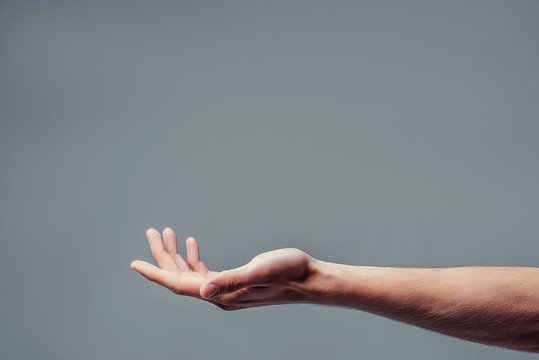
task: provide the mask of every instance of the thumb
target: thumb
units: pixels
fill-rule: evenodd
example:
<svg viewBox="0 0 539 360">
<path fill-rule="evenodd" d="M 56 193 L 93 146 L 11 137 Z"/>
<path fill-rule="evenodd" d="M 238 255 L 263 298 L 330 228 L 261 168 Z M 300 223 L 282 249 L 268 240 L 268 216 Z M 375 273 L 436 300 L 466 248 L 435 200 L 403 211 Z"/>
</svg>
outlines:
<svg viewBox="0 0 539 360">
<path fill-rule="evenodd" d="M 216 296 L 234 292 L 244 287 L 257 285 L 256 284 L 253 268 L 251 264 L 247 264 L 243 266 L 235 269 L 222 271 L 212 277 L 208 278 L 205 283 L 204 282 L 200 288 L 200 296 L 205 299 Z"/>
</svg>

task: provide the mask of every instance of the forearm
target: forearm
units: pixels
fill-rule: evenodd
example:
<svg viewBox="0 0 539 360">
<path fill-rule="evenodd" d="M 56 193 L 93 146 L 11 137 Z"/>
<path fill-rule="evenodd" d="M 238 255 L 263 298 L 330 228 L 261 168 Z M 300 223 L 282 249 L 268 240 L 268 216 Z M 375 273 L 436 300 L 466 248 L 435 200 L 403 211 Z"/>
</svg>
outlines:
<svg viewBox="0 0 539 360">
<path fill-rule="evenodd" d="M 526 351 L 539 352 L 539 268 L 499 267 L 416 268 L 396 268 L 341 265 L 317 260 L 311 265 L 312 273 L 301 286 L 301 290 L 305 295 L 304 302 L 336 306 L 351 307 L 452 336 L 476 342 Z"/>
</svg>

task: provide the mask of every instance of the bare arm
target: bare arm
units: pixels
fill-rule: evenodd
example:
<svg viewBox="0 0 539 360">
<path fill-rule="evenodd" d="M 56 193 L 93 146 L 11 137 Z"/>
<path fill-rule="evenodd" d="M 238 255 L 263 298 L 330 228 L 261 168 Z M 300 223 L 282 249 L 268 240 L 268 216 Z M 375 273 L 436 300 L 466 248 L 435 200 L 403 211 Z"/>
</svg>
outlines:
<svg viewBox="0 0 539 360">
<path fill-rule="evenodd" d="M 520 267 L 468 267 L 446 268 L 392 268 L 342 265 L 316 260 L 311 264 L 313 276 L 298 287 L 308 295 L 305 302 L 354 308 L 365 311 L 466 340 L 524 351 L 539 352 L 539 269 Z"/>
<path fill-rule="evenodd" d="M 539 352 L 539 268 L 517 267 L 399 268 L 345 265 L 318 260 L 298 249 L 292 248 L 279 249 L 257 255 L 249 263 L 237 268 L 218 272 L 210 271 L 200 259 L 198 244 L 194 238 L 186 239 L 187 263 L 178 252 L 175 233 L 167 227 L 163 236 L 153 229 L 148 230 L 147 235 L 153 255 L 160 267 L 138 260 L 132 262 L 131 267 L 147 278 L 169 289 L 176 294 L 195 297 L 209 302 L 227 311 L 278 304 L 305 303 L 354 308 L 466 340 L 523 351 Z"/>
</svg>

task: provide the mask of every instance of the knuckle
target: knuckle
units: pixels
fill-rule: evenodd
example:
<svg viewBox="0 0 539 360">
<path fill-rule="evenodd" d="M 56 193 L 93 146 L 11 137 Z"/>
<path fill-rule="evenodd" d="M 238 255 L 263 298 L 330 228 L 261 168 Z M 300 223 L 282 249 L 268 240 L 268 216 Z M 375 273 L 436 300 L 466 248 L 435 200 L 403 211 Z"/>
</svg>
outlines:
<svg viewBox="0 0 539 360">
<path fill-rule="evenodd" d="M 192 267 L 194 267 L 192 268 L 196 267 L 197 263 L 198 262 L 193 259 L 188 258 L 188 264 Z"/>
<path fill-rule="evenodd" d="M 163 248 L 163 250 L 160 250 L 152 248 L 151 251 L 153 257 L 155 258 L 162 257 L 165 253 L 166 252 Z"/>
</svg>

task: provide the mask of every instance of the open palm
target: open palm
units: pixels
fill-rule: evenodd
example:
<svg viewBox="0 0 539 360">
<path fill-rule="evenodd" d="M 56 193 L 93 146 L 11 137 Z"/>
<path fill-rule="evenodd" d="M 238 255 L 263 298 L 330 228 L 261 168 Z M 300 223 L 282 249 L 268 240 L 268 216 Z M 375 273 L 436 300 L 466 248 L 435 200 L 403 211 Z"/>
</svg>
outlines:
<svg viewBox="0 0 539 360">
<path fill-rule="evenodd" d="M 136 260 L 131 263 L 131 267 L 145 277 L 167 288 L 176 294 L 190 296 L 208 301 L 225 310 L 234 310 L 259 306 L 290 303 L 302 301 L 304 295 L 296 285 L 305 281 L 310 273 L 310 266 L 315 259 L 301 250 L 293 248 L 285 248 L 262 253 L 254 257 L 249 263 L 237 268 L 220 272 L 210 271 L 200 259 L 198 245 L 195 239 L 191 237 L 186 239 L 187 257 L 187 263 L 178 252 L 176 235 L 171 228 L 166 228 L 163 232 L 163 237 L 156 229 L 150 229 L 146 232 L 152 253 L 159 266 L 159 268 L 145 261 Z M 213 284 L 215 291 L 211 291 Z"/>
<path fill-rule="evenodd" d="M 152 254 L 159 267 L 144 261 L 136 260 L 131 263 L 131 267 L 145 277 L 167 288 L 176 294 L 190 296 L 200 298 L 200 287 L 210 275 L 217 273 L 210 271 L 200 259 L 198 245 L 195 239 L 191 237 L 186 239 L 187 263 L 179 253 L 177 243 L 177 236 L 171 228 L 165 228 L 162 236 L 157 230 L 150 228 L 146 233 L 150 246 Z"/>
</svg>

